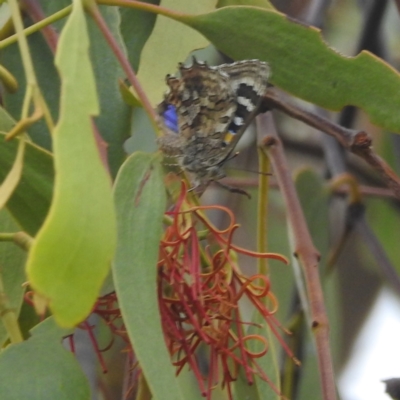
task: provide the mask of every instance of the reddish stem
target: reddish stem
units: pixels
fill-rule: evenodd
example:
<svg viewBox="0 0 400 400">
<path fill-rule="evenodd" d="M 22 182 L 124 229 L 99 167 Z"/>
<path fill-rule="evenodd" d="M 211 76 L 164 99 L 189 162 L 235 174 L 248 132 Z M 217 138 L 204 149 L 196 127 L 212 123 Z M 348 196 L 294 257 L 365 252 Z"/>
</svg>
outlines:
<svg viewBox="0 0 400 400">
<path fill-rule="evenodd" d="M 97 7 L 91 7 L 88 11 L 98 26 L 120 64 L 128 79 L 134 89 L 151 121 L 153 122 L 153 126 L 157 128 L 157 115 L 144 91 L 137 78 L 135 73 L 132 68 L 124 53 L 118 44 L 114 37 L 109 30 L 102 16 Z"/>
<path fill-rule="evenodd" d="M 311 315 L 310 328 L 315 338 L 323 398 L 325 400 L 336 400 L 336 389 L 331 355 L 329 341 L 329 325 L 326 313 L 322 288 L 320 283 L 318 266 L 320 255 L 314 246 L 307 225 L 291 176 L 289 169 L 283 150 L 283 146 L 274 129 L 268 129 L 271 125 L 269 119 L 271 116 L 264 114 L 257 117 L 258 126 L 261 132 L 265 133 L 265 137 L 262 144 L 264 149 L 268 151 L 285 203 L 289 221 L 293 231 L 295 255 L 298 259 L 303 270 L 305 280 L 306 284 Z"/>
</svg>

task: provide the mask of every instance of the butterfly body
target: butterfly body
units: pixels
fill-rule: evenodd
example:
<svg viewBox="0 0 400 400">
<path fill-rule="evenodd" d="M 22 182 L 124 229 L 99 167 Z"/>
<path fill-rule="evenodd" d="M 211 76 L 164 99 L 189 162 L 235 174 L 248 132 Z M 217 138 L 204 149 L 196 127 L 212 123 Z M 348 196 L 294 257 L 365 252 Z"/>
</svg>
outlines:
<svg viewBox="0 0 400 400">
<path fill-rule="evenodd" d="M 165 134 L 158 142 L 161 149 L 165 154 L 176 157 L 181 167 L 192 175 L 195 186 L 205 184 L 212 180 L 217 180 L 225 176 L 222 166 L 230 157 L 235 146 L 247 127 L 259 110 L 261 99 L 267 88 L 267 82 L 270 70 L 267 64 L 258 60 L 249 60 L 212 67 L 193 58 L 193 65 L 189 66 L 180 65 L 180 78 L 167 75 L 166 80 L 169 90 L 165 96 L 164 100 L 157 108 L 164 127 Z"/>
</svg>

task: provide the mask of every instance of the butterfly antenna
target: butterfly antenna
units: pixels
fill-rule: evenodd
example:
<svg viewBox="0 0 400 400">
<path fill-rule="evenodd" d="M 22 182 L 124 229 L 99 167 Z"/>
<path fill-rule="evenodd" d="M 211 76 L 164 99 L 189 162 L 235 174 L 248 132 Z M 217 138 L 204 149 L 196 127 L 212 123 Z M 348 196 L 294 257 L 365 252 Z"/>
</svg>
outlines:
<svg viewBox="0 0 400 400">
<path fill-rule="evenodd" d="M 226 168 L 226 171 L 233 171 L 231 170 L 237 171 L 253 173 L 259 175 L 270 176 L 274 175 L 272 173 L 268 173 L 254 170 L 231 167 L 228 167 L 230 168 Z"/>
<path fill-rule="evenodd" d="M 236 193 L 239 194 L 244 195 L 249 199 L 251 199 L 251 195 L 246 191 L 242 189 L 224 184 L 218 181 L 213 181 L 213 183 L 227 190 L 232 193 Z"/>
</svg>

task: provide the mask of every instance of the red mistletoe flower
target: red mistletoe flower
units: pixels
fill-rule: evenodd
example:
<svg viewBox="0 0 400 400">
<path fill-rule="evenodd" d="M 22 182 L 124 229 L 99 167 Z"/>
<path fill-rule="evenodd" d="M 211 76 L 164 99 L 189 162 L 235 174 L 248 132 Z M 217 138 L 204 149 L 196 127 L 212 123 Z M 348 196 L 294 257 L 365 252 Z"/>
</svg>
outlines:
<svg viewBox="0 0 400 400">
<path fill-rule="evenodd" d="M 231 399 L 231 383 L 237 379 L 241 367 L 249 384 L 253 383 L 254 375 L 258 375 L 271 384 L 274 390 L 278 392 L 257 363 L 257 358 L 262 357 L 269 350 L 266 338 L 260 335 L 244 334 L 247 323 L 243 321 L 239 308 L 239 302 L 243 297 L 247 297 L 264 319 L 290 356 L 293 356 L 277 332 L 279 325 L 273 316 L 277 307 L 277 302 L 270 290 L 270 282 L 267 276 L 259 274 L 247 278 L 239 271 L 236 254 L 240 253 L 253 257 L 276 259 L 287 263 L 286 258 L 278 254 L 270 253 L 257 253 L 238 247 L 232 243 L 233 232 L 240 226 L 235 223 L 233 214 L 229 209 L 219 206 L 194 206 L 188 200 L 186 187 L 183 183 L 181 195 L 172 211 L 166 214 L 173 219 L 161 242 L 158 281 L 158 296 L 163 328 L 167 344 L 178 373 L 187 365 L 192 369 L 198 381 L 202 394 L 210 400 L 213 387 L 220 382 L 226 388 Z M 226 229 L 220 230 L 213 226 L 204 215 L 205 210 L 221 210 L 228 215 L 230 222 Z M 208 362 L 207 378 L 203 377 L 198 358 L 200 351 L 207 348 Z M 263 346 L 263 351 L 253 354 L 249 349 L 249 341 L 259 341 Z M 266 308 L 266 297 L 274 309 Z"/>
</svg>

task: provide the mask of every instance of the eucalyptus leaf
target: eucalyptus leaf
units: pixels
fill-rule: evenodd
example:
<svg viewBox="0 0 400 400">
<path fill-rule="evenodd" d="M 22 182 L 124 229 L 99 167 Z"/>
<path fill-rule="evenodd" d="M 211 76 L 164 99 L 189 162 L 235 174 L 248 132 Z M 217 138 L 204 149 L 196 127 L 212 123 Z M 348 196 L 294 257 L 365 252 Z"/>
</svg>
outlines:
<svg viewBox="0 0 400 400">
<path fill-rule="evenodd" d="M 23 284 L 26 280 L 25 269 L 26 252 L 24 251 L 13 242 L 0 242 L 0 276 L 4 290 L 2 296 L 6 298 L 14 313 L 18 316 L 20 311 L 23 299 L 24 289 Z M 17 232 L 19 229 L 8 211 L 4 209 L 0 211 L 0 232 Z M 0 320 L 0 346 L 3 345 L 8 336 L 3 324 Z"/>
<path fill-rule="evenodd" d="M 194 49 L 202 48 L 209 44 L 207 40 L 199 33 L 183 25 L 179 25 L 167 18 L 160 16 L 157 20 L 152 33 L 142 50 L 138 78 L 151 102 L 155 105 L 161 101 L 165 86 L 165 75 L 172 74 L 176 71 L 178 62 L 184 61 L 189 53 Z M 211 11 L 215 8 L 216 0 L 189 1 L 185 0 L 164 0 L 159 4 L 163 7 L 172 9 L 182 12 L 187 12 L 198 14 Z"/>
<path fill-rule="evenodd" d="M 61 343 L 62 336 L 70 332 L 58 328 L 53 319 L 49 318 L 36 327 L 32 332 L 33 336 L 29 339 L 21 343 L 10 345 L 0 353 L 0 398 L 10 400 L 28 399 L 33 400 L 90 400 L 90 391 L 88 382 L 73 354 L 66 350 Z"/>
<path fill-rule="evenodd" d="M 267 0 L 219 0 L 217 4 L 217 8 L 221 8 L 223 7 L 240 5 L 243 6 L 253 6 L 265 8 L 275 10 L 274 6 Z"/>
<path fill-rule="evenodd" d="M 152 13 L 144 12 L 138 9 L 121 7 L 119 11 L 121 16 L 120 30 L 127 50 L 129 60 L 134 70 L 137 71 L 138 69 L 142 50 L 145 44 L 153 30 L 156 21 L 157 15 Z M 142 2 L 156 5 L 160 5 L 160 0 L 146 0 Z"/>
<path fill-rule="evenodd" d="M 22 175 L 18 185 L 6 206 L 23 230 L 32 235 L 38 231 L 44 220 L 48 212 L 52 198 L 54 175 L 53 158 L 51 154 L 47 151 L 34 144 L 27 142 L 24 157 Z M 18 144 L 16 140 L 8 142 L 4 141 L 4 135 L 0 134 L 0 181 L 4 180 L 13 163 L 16 156 Z"/>
<path fill-rule="evenodd" d="M 400 75 L 389 65 L 367 51 L 363 51 L 355 57 L 344 57 L 327 46 L 318 29 L 301 24 L 276 11 L 264 8 L 243 6 L 222 7 L 216 11 L 204 15 L 172 14 L 168 13 L 170 17 L 195 29 L 202 34 L 220 50 L 233 59 L 258 59 L 268 62 L 272 70 L 271 83 L 296 96 L 330 110 L 339 110 L 348 105 L 353 105 L 361 108 L 370 116 L 371 122 L 387 129 L 400 133 L 400 99 L 398 95 L 400 88 Z"/>
<path fill-rule="evenodd" d="M 118 173 L 114 191 L 117 214 L 119 240 L 115 259 L 113 265 L 113 271 L 115 286 L 124 321 L 134 350 L 154 399 L 159 400 L 170 400 L 186 399 L 183 395 L 167 350 L 161 325 L 161 318 L 158 305 L 157 288 L 157 266 L 159 247 L 162 231 L 163 216 L 166 205 L 166 198 L 160 161 L 157 156 L 144 153 L 134 153 L 125 162 Z"/>
<path fill-rule="evenodd" d="M 58 115 L 60 82 L 57 72 L 54 65 L 54 56 L 40 31 L 28 36 L 28 42 L 37 80 L 53 119 L 56 120 Z M 26 86 L 26 79 L 19 48 L 17 43 L 15 43 L 1 50 L 1 61 L 4 66 L 11 71 L 18 81 L 19 86 L 19 90 L 13 94 L 3 91 L 2 96 L 4 106 L 13 118 L 18 121 L 20 119 Z M 51 136 L 46 124 L 42 118 L 41 120 L 34 124 L 28 129 L 28 133 L 31 139 L 38 145 L 48 150 L 51 150 Z"/>
<path fill-rule="evenodd" d="M 28 258 L 27 271 L 30 283 L 42 300 L 49 304 L 55 318 L 60 325 L 70 327 L 82 321 L 90 312 L 109 270 L 116 243 L 116 226 L 110 179 L 101 161 L 93 133 L 91 116 L 98 114 L 99 108 L 96 96 L 95 82 L 88 52 L 89 41 L 83 7 L 79 1 L 73 3 L 73 9 L 63 29 L 57 49 L 56 63 L 60 71 L 62 82 L 62 103 L 59 122 L 55 129 L 54 142 L 54 155 L 56 174 L 53 202 L 46 220 L 35 239 Z"/>
<path fill-rule="evenodd" d="M 125 79 L 126 75 L 123 71 L 111 48 L 92 19 L 88 19 L 88 32 L 90 36 L 90 58 L 93 68 L 96 82 L 97 92 L 100 103 L 100 115 L 94 119 L 102 137 L 107 143 L 108 162 L 112 176 L 115 177 L 120 166 L 126 157 L 123 147 L 124 142 L 130 136 L 131 130 L 132 107 L 125 102 L 121 95 L 119 87 L 119 79 Z M 119 47 L 126 53 L 125 45 L 120 32 L 121 16 L 117 7 L 104 6 L 99 8 L 111 34 L 114 36 Z"/>
</svg>

